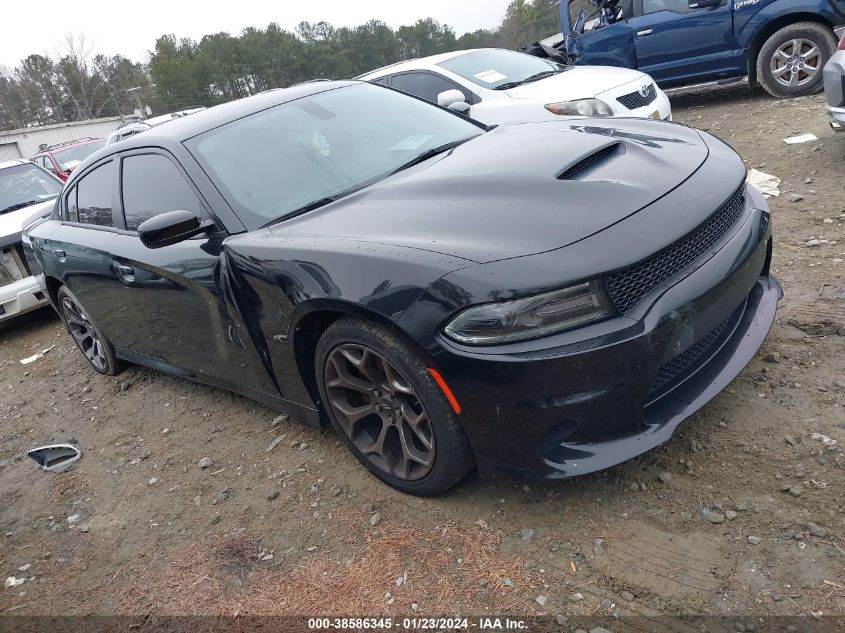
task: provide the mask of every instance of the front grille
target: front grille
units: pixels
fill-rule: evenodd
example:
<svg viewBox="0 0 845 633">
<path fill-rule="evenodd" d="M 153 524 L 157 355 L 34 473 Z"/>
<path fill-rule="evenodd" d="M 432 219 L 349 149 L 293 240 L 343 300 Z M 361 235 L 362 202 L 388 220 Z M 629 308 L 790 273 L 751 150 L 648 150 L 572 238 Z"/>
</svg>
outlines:
<svg viewBox="0 0 845 633">
<path fill-rule="evenodd" d="M 743 184 L 722 207 L 709 217 L 703 224 L 683 238 L 656 254 L 629 267 L 609 274 L 606 281 L 609 297 L 619 312 L 625 314 L 639 302 L 641 298 L 664 282 L 684 271 L 724 236 L 740 217 L 745 206 L 745 185 Z"/>
<path fill-rule="evenodd" d="M 668 387 L 676 383 L 682 377 L 688 375 L 691 368 L 698 366 L 700 360 L 718 343 L 732 321 L 740 315 L 745 305 L 743 302 L 736 310 L 704 337 L 679 356 L 662 366 L 650 384 L 648 390 L 646 399 L 647 403 L 658 396 Z"/>
<path fill-rule="evenodd" d="M 657 94 L 655 85 L 652 82 L 646 89 L 644 94 L 638 91 L 623 95 L 617 98 L 617 101 L 630 110 L 634 110 L 648 105 L 655 101 Z"/>
</svg>

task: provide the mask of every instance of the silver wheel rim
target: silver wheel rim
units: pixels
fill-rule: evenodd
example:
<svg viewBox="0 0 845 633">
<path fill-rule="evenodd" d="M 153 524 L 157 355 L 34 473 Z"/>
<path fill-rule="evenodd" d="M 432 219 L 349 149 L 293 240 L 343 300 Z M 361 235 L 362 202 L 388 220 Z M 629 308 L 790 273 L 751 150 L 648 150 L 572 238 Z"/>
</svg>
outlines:
<svg viewBox="0 0 845 633">
<path fill-rule="evenodd" d="M 774 53 L 770 61 L 770 68 L 773 76 L 778 83 L 784 86 L 792 88 L 803 86 L 813 81 L 821 70 L 822 62 L 822 53 L 821 46 L 810 40 L 799 38 L 794 38 L 782 44 Z"/>
<path fill-rule="evenodd" d="M 108 367 L 103 344 L 81 307 L 67 295 L 62 300 L 62 312 L 74 340 L 86 358 L 94 368 L 101 372 L 105 372 Z"/>
</svg>

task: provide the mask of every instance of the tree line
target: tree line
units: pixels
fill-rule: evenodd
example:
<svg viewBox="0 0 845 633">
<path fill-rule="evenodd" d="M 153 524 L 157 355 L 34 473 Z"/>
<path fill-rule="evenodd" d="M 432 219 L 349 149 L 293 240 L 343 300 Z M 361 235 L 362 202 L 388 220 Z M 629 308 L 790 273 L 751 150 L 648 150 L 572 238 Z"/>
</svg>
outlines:
<svg viewBox="0 0 845 633">
<path fill-rule="evenodd" d="M 467 48 L 487 47 L 516 48 L 560 31 L 557 0 L 512 0 L 501 25 L 497 29 L 476 31 L 457 36 L 452 28 L 429 18 L 395 29 L 376 19 L 359 26 L 336 28 L 326 22 L 300 23 L 292 33 L 273 23 L 264 28 L 245 28 L 239 36 L 221 33 L 207 35 L 197 41 L 168 34 L 157 38 L 147 64 L 119 56 L 94 55 L 83 38 L 68 37 L 57 59 L 37 54 L 30 55 L 12 70 L 0 70 L 0 130 L 95 118 L 131 114 L 136 108 L 149 106 L 155 115 L 192 106 L 210 106 L 270 89 L 319 78 L 349 78 L 382 66 L 407 59 Z"/>
</svg>

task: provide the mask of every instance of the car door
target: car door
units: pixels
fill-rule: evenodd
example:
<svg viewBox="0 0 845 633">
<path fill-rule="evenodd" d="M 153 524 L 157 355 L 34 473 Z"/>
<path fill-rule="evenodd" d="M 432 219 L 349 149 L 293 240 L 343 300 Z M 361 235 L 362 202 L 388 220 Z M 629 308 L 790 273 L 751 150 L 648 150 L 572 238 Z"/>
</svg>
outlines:
<svg viewBox="0 0 845 633">
<path fill-rule="evenodd" d="M 145 149 L 122 154 L 120 161 L 120 229 L 112 245 L 112 268 L 121 290 L 113 301 L 120 314 L 120 326 L 109 336 L 114 345 L 128 353 L 137 354 L 201 380 L 246 386 L 259 392 L 278 397 L 278 390 L 261 362 L 237 309 L 235 291 L 231 288 L 222 246 L 227 233 L 177 161 L 168 152 Z M 214 220 L 218 228 L 208 233 L 160 249 L 150 249 L 141 242 L 137 229 L 143 220 L 174 210 L 189 210 L 201 218 Z"/>
<path fill-rule="evenodd" d="M 658 82 L 668 85 L 696 80 L 708 80 L 729 76 L 735 73 L 732 4 L 733 0 L 722 0 L 715 6 L 708 0 L 634 0 L 633 16 L 628 22 L 633 30 L 639 70 L 648 73 Z"/>
<path fill-rule="evenodd" d="M 56 258 L 59 279 L 75 294 L 93 322 L 107 335 L 116 330 L 115 316 L 110 299 L 118 284 L 112 272 L 110 251 L 117 234 L 117 228 L 114 220 L 116 163 L 112 158 L 99 162 L 91 167 L 68 189 L 62 193 L 59 214 L 59 225 L 46 244 Z"/>
</svg>

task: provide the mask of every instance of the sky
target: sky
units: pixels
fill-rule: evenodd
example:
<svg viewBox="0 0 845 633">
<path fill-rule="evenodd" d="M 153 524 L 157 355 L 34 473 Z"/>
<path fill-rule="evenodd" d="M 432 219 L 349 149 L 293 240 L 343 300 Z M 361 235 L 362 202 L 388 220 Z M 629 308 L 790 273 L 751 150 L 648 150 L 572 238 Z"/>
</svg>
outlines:
<svg viewBox="0 0 845 633">
<path fill-rule="evenodd" d="M 199 40 L 203 35 L 223 31 L 236 35 L 247 26 L 265 27 L 273 20 L 289 31 L 302 21 L 316 22 L 325 21 L 337 27 L 359 25 L 371 19 L 379 19 L 394 28 L 429 16 L 451 26 L 458 35 L 481 28 L 493 28 L 501 23 L 510 0 L 313 0 L 309 1 L 273 0 L 205 0 L 201 2 L 186 0 L 149 0 L 134 2 L 115 0 L 42 0 L 35 2 L 0 0 L 0 66 L 13 67 L 29 54 L 38 53 L 57 58 L 68 33 L 82 34 L 95 53 L 110 55 L 120 53 L 136 61 L 146 62 L 157 38 L 166 33 Z"/>
</svg>

